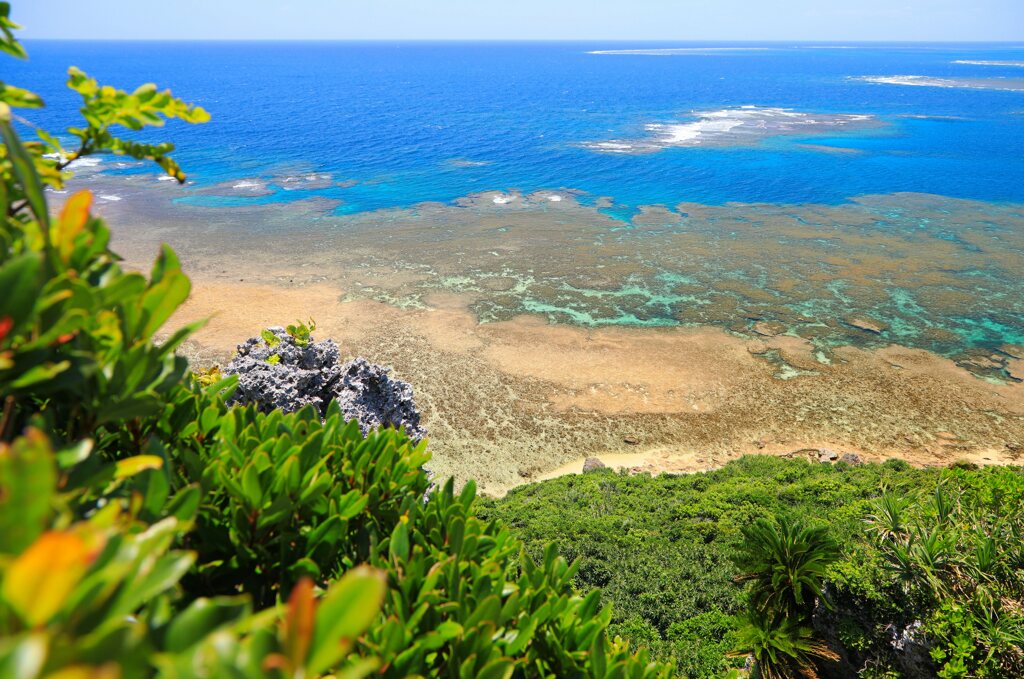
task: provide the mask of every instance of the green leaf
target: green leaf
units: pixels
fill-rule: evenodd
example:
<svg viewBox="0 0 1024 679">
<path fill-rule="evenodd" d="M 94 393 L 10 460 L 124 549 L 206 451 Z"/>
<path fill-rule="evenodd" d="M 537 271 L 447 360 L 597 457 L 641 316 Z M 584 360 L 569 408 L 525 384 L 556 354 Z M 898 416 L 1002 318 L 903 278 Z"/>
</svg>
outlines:
<svg viewBox="0 0 1024 679">
<path fill-rule="evenodd" d="M 305 576 L 317 581 L 321 576 L 321 570 L 318 564 L 310 558 L 303 557 L 292 564 L 288 570 L 289 574 L 296 580 Z"/>
<path fill-rule="evenodd" d="M 485 598 L 477 604 L 473 612 L 465 622 L 465 627 L 473 627 L 479 624 L 484 623 L 497 621 L 500 615 L 501 607 L 501 602 L 497 595 L 492 595 Z"/>
<path fill-rule="evenodd" d="M 392 562 L 400 565 L 408 559 L 410 547 L 408 527 L 406 521 L 399 521 L 392 533 L 389 545 L 389 554 Z"/>
<path fill-rule="evenodd" d="M 193 485 L 182 489 L 171 498 L 166 508 L 167 515 L 173 516 L 180 521 L 185 522 L 190 521 L 194 519 L 199 508 L 202 496 L 198 486 Z"/>
<path fill-rule="evenodd" d="M 188 297 L 191 287 L 189 279 L 181 273 L 180 264 L 172 249 L 165 245 L 153 268 L 152 278 L 155 282 L 147 291 L 142 300 L 142 306 L 148 314 L 142 337 L 147 339 L 155 333 Z"/>
<path fill-rule="evenodd" d="M 16 327 L 27 320 L 35 305 L 42 286 L 42 259 L 37 253 L 27 252 L 5 262 L 0 267 L 0 290 L 4 291 L 0 298 L 0 318 L 11 318 Z"/>
<path fill-rule="evenodd" d="M 19 108 L 40 108 L 44 105 L 42 99 L 33 92 L 17 87 L 0 82 L 0 100 L 12 107 Z"/>
<path fill-rule="evenodd" d="M 51 380 L 55 377 L 68 369 L 71 365 L 70 361 L 63 361 L 56 363 L 47 363 L 40 365 L 34 366 L 14 380 L 9 385 L 10 388 L 15 390 L 22 389 Z"/>
<path fill-rule="evenodd" d="M 257 508 L 261 506 L 263 495 L 263 490 L 258 469 L 251 461 L 245 468 L 242 473 L 242 488 L 245 499 L 251 508 Z"/>
<path fill-rule="evenodd" d="M 313 642 L 307 669 L 310 675 L 316 676 L 333 667 L 344 658 L 353 640 L 366 630 L 377 616 L 386 590 L 383 574 L 366 567 L 360 567 L 348 572 L 342 579 L 332 584 L 317 611 Z"/>
<path fill-rule="evenodd" d="M 67 470 L 83 462 L 89 458 L 94 448 L 94 442 L 90 439 L 84 439 L 57 452 L 55 456 L 58 466 L 62 470 Z"/>
<path fill-rule="evenodd" d="M 592 675 L 595 679 L 603 679 L 607 672 L 607 659 L 605 651 L 605 637 L 601 633 L 592 643 L 589 656 Z"/>
<path fill-rule="evenodd" d="M 489 663 L 476 674 L 476 679 L 507 679 L 511 676 L 515 666 L 511 660 L 502 658 L 493 661 Z"/>
<path fill-rule="evenodd" d="M 22 27 L 16 24 L 9 19 L 10 11 L 10 4 L 7 2 L 0 2 L 0 51 L 15 57 L 23 59 L 28 58 L 24 49 L 14 37 L 13 31 Z"/>
<path fill-rule="evenodd" d="M 0 554 L 17 554 L 35 540 L 45 527 L 57 479 L 57 475 L 48 439 L 39 430 L 29 429 L 24 436 L 17 439 L 10 445 L 0 444 Z"/>
<path fill-rule="evenodd" d="M 142 604 L 174 587 L 192 566 L 196 558 L 194 553 L 171 552 L 164 554 L 152 564 L 148 568 L 141 579 L 135 582 L 131 588 L 122 592 L 110 614 L 132 614 Z"/>
<path fill-rule="evenodd" d="M 251 605 L 247 596 L 223 597 L 213 599 L 199 598 L 174 618 L 168 628 L 164 644 L 167 651 L 171 653 L 180 653 L 200 643 L 217 629 L 237 621 L 249 614 Z"/>
<path fill-rule="evenodd" d="M 264 329 L 266 330 L 261 331 L 261 337 L 270 349 L 276 346 L 281 342 L 280 338 L 268 329 Z"/>
<path fill-rule="evenodd" d="M 163 459 L 155 455 L 139 455 L 116 461 L 115 469 L 115 480 L 122 480 L 139 474 L 146 470 L 159 469 L 163 466 Z"/>
<path fill-rule="evenodd" d="M 41 226 L 46 236 L 47 248 L 49 244 L 49 216 L 42 185 L 36 172 L 34 162 L 25 149 L 10 123 L 8 117 L 0 116 L 0 133 L 7 148 L 7 154 L 13 170 L 35 218 Z"/>
<path fill-rule="evenodd" d="M 446 641 L 459 637 L 463 634 L 464 628 L 459 623 L 449 620 L 438 625 L 436 631 L 441 638 Z"/>
</svg>

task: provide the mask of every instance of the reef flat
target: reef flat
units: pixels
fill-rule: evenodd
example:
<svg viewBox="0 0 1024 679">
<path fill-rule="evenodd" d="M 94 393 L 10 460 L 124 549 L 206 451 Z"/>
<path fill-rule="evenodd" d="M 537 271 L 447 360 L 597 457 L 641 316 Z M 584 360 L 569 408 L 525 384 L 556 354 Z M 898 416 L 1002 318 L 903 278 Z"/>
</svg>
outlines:
<svg viewBox="0 0 1024 679">
<path fill-rule="evenodd" d="M 524 195 L 512 191 L 481 193 L 455 202 L 340 216 L 329 201 L 312 200 L 226 209 L 174 204 L 164 182 L 94 179 L 119 182 L 119 199 L 98 207 L 115 226 L 116 245 L 140 267 L 163 240 L 177 249 L 194 281 L 193 296 L 176 321 L 213 316 L 193 347 L 198 355 L 225 360 L 235 344 L 266 326 L 314 316 L 320 336 L 338 339 L 343 352 L 394 366 L 396 376 L 413 384 L 431 436 L 437 473 L 477 479 L 493 493 L 591 454 L 626 453 L 642 457 L 641 468 L 678 470 L 711 467 L 747 451 L 787 453 L 815 445 L 934 464 L 964 457 L 991 462 L 1015 460 L 1024 442 L 1024 350 L 1020 349 L 1024 216 L 1021 206 L 908 194 L 860 197 L 839 205 L 651 205 L 624 218 L 610 199 L 591 199 L 564 188 Z"/>
</svg>

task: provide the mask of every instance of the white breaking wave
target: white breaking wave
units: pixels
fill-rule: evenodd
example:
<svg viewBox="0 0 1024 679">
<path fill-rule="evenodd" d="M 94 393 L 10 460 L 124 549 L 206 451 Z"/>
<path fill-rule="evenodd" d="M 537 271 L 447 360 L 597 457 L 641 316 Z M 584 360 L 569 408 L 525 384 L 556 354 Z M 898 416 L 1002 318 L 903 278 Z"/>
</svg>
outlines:
<svg viewBox="0 0 1024 679">
<path fill-rule="evenodd" d="M 956 60 L 951 63 L 958 64 L 990 66 L 1011 67 L 1024 67 L 1024 61 L 997 61 L 975 60 Z"/>
<path fill-rule="evenodd" d="M 102 158 L 91 156 L 87 156 L 72 161 L 69 165 L 69 169 L 96 167 L 102 163 Z"/>
<path fill-rule="evenodd" d="M 510 203 L 517 199 L 515 195 L 507 195 L 501 194 L 493 197 L 493 203 L 501 205 Z"/>
<path fill-rule="evenodd" d="M 326 173 L 322 174 L 310 173 L 310 174 L 294 176 L 286 176 L 281 179 L 282 183 L 313 182 L 331 180 L 331 175 Z"/>
<path fill-rule="evenodd" d="M 862 114 L 816 114 L 775 107 L 747 106 L 694 113 L 695 121 L 675 123 L 652 123 L 645 126 L 644 130 L 650 134 L 648 138 L 636 140 L 607 140 L 582 143 L 584 147 L 595 151 L 611 153 L 643 153 L 670 147 L 723 146 L 755 142 L 771 136 L 814 134 L 852 127 L 878 125 L 873 116 Z"/>
<path fill-rule="evenodd" d="M 119 201 L 123 199 L 119 196 L 111 194 L 102 194 L 98 196 L 101 200 L 112 201 Z"/>
<path fill-rule="evenodd" d="M 162 175 L 158 177 L 157 178 L 158 181 L 175 181 L 177 180 L 173 177 L 168 175 Z"/>
<path fill-rule="evenodd" d="M 632 144 L 613 141 L 600 141 L 596 142 L 590 142 L 583 144 L 588 148 L 599 151 L 625 153 L 634 152 L 637 148 Z"/>
<path fill-rule="evenodd" d="M 325 188 L 331 184 L 332 180 L 332 175 L 328 173 L 306 173 L 308 174 L 283 176 L 277 182 L 283 190 L 296 190 Z"/>
<path fill-rule="evenodd" d="M 980 78 L 955 77 L 949 78 L 918 75 L 893 75 L 891 76 L 854 76 L 849 79 L 878 84 L 948 88 L 979 89 L 1009 91 L 1024 91 L 1024 79 Z"/>
<path fill-rule="evenodd" d="M 761 47 L 689 47 L 685 48 L 659 48 L 637 49 L 607 50 L 600 50 L 588 51 L 587 54 L 602 55 L 635 55 L 658 56 L 693 55 L 716 53 L 759 51 L 768 51 L 775 48 Z"/>
<path fill-rule="evenodd" d="M 237 189 L 262 189 L 265 185 L 261 182 L 250 180 L 242 180 L 232 185 L 232 188 Z"/>
</svg>

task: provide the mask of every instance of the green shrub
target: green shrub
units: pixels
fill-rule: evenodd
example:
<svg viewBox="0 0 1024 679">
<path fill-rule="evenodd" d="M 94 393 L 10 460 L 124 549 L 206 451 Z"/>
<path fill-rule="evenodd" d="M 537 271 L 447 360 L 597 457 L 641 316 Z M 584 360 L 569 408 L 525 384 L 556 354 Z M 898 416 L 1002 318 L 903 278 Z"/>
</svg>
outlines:
<svg viewBox="0 0 1024 679">
<path fill-rule="evenodd" d="M 739 624 L 734 616 L 728 615 L 714 607 L 691 618 L 671 624 L 666 634 L 666 640 L 669 644 L 673 655 L 678 661 L 678 671 L 684 677 L 703 676 L 721 676 L 729 668 L 728 654 L 737 647 L 736 630 Z"/>
<path fill-rule="evenodd" d="M 0 444 L 0 633 L 0 677 L 38 677 L 64 670 L 75 676 L 215 676 L 262 677 L 273 663 L 289 668 L 288 677 L 307 671 L 313 677 L 345 661 L 354 639 L 375 619 L 384 595 L 383 573 L 362 567 L 331 584 L 319 602 L 313 600 L 312 586 L 308 579 L 295 588 L 288 606 L 273 606 L 254 616 L 249 597 L 198 598 L 185 607 L 181 599 L 180 579 L 191 569 L 198 555 L 174 547 L 189 531 L 199 506 L 199 495 L 193 487 L 165 500 L 162 519 L 151 523 L 140 518 L 142 504 L 137 496 L 124 499 L 120 490 L 137 484 L 147 488 L 164 474 L 159 463 L 140 457 L 101 463 L 108 481 L 85 519 L 72 510 L 83 490 L 95 494 L 90 477 L 81 478 L 75 472 L 89 452 L 84 446 L 54 452 L 44 433 L 32 428 L 11 444 Z M 352 666 L 360 677 L 375 666 L 376 658 Z M 299 629 L 293 622 L 299 608 L 311 618 Z M 79 489 L 76 477 L 90 485 Z"/>
<path fill-rule="evenodd" d="M 414 446 L 405 436 L 393 430 L 378 431 L 364 438 L 356 421 L 345 422 L 333 401 L 323 422 L 312 405 L 290 415 L 275 411 L 265 415 L 252 406 L 221 410 L 193 421 L 195 433 L 205 439 L 196 452 L 180 457 L 181 483 L 196 483 L 203 490 L 204 510 L 187 544 L 204 556 L 197 574 L 190 584 L 191 591 L 209 594 L 249 593 L 260 607 L 273 604 L 303 576 L 323 583 L 369 558 L 374 547 L 387 538 L 411 506 L 421 502 L 430 482 L 420 468 L 429 458 L 424 445 Z M 206 413 L 214 412 L 215 406 L 207 406 Z"/>
<path fill-rule="evenodd" d="M 920 622 L 940 678 L 1024 676 L 1024 613 L 1019 602 L 1024 601 L 1024 475 L 1017 469 L 993 468 L 976 471 L 957 466 L 944 473 L 942 481 L 931 490 L 923 489 L 900 501 L 883 497 L 869 520 L 872 539 L 862 550 L 877 554 L 884 566 L 880 579 L 888 595 L 904 613 L 892 623 L 906 625 L 908 616 Z"/>
<path fill-rule="evenodd" d="M 733 647 L 745 608 L 745 589 L 733 580 L 739 571 L 733 564 L 744 541 L 742 529 L 762 517 L 828 523 L 831 538 L 844 547 L 863 537 L 864 517 L 871 512 L 872 502 L 886 491 L 905 492 L 937 477 L 939 470 L 894 470 L 888 465 L 825 465 L 763 456 L 750 456 L 711 472 L 673 476 L 620 476 L 609 471 L 560 478 L 514 489 L 505 498 L 484 502 L 486 516 L 504 521 L 526 543 L 529 553 L 539 556 L 549 542 L 554 542 L 563 556 L 580 561 L 576 584 L 584 592 L 598 587 L 613 605 L 613 629 L 626 637 L 641 626 L 622 626 L 637 616 L 658 632 L 660 639 L 650 645 L 656 658 L 675 658 L 678 674 L 691 677 L 718 677 L 729 667 L 738 667 L 743 661 L 724 657 Z M 717 622 L 704 634 L 688 637 L 681 632 L 690 621 L 707 620 L 709 615 Z M 849 567 L 845 557 L 828 567 L 826 574 Z M 631 638 L 636 642 L 649 637 L 647 633 Z"/>
<path fill-rule="evenodd" d="M 681 677 L 718 677 L 741 662 L 723 656 L 744 641 L 751 652 L 757 639 L 784 656 L 786 647 L 803 653 L 820 649 L 823 637 L 837 643 L 846 662 L 839 670 L 874 677 L 900 676 L 902 659 L 892 644 L 893 636 L 919 622 L 921 640 L 930 646 L 935 667 L 928 667 L 928 648 L 923 649 L 924 670 L 950 676 L 1020 676 L 1024 554 L 1024 476 L 1019 468 L 915 469 L 901 464 L 825 465 L 761 456 L 740 459 L 712 472 L 675 476 L 620 476 L 608 471 L 555 479 L 515 489 L 504 498 L 485 502 L 485 516 L 505 521 L 536 555 L 553 540 L 562 554 L 580 560 L 575 584 L 584 592 L 600 587 L 613 606 L 612 630 L 634 641 L 649 644 L 655 658 L 674 658 Z M 827 525 L 828 533 L 819 537 L 840 545 L 840 558 L 815 570 L 815 584 L 823 589 L 835 608 L 815 607 L 817 587 L 782 607 L 796 609 L 757 632 L 745 612 L 747 591 L 733 581 L 741 572 L 765 572 L 766 592 L 772 593 L 775 568 L 733 567 L 732 562 L 742 555 L 756 517 L 770 517 L 769 523 Z"/>
</svg>

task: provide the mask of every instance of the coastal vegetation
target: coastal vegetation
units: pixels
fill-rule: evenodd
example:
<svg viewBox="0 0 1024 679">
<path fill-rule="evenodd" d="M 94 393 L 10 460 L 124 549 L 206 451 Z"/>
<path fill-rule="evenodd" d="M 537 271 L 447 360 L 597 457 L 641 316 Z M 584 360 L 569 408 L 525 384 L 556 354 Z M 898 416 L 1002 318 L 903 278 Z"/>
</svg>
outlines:
<svg viewBox="0 0 1024 679">
<path fill-rule="evenodd" d="M 415 676 L 488 677 L 530 676 L 667 677 L 670 670 L 605 634 L 611 615 L 596 592 L 581 597 L 571 586 L 577 569 L 550 548 L 536 561 L 504 526 L 478 518 L 473 484 L 456 491 L 451 481 L 429 493 L 426 443 L 415 443 L 400 429 L 364 433 L 332 402 L 323 415 L 311 405 L 294 412 L 262 412 L 254 405 L 228 407 L 237 377 L 193 379 L 175 350 L 196 327 L 183 327 L 158 344 L 154 338 L 191 289 L 171 248 L 163 248 L 148 277 L 122 269 L 105 223 L 92 214 L 89 191 L 69 196 L 59 214 L 51 214 L 44 187 L 62 187 L 71 160 L 103 151 L 154 162 L 181 182 L 184 176 L 169 155 L 173 146 L 118 138 L 115 129 L 138 130 L 172 117 L 202 123 L 206 113 L 148 84 L 130 93 L 102 86 L 72 68 L 68 85 L 82 95 L 84 125 L 67 133 L 80 141 L 77 151 L 65 151 L 57 137 L 38 130 L 39 141 L 23 142 L 14 124 L 27 122 L 11 109 L 42 106 L 37 96 L 5 83 L 0 91 L 0 197 L 4 210 L 0 252 L 0 570 L 0 677 L 306 677 Z M 24 57 L 14 37 L 9 4 L 0 2 L 0 50 Z M 306 343 L 310 329 L 298 325 L 288 337 Z"/>
<path fill-rule="evenodd" d="M 823 463 L 751 455 L 711 472 L 688 475 L 626 475 L 605 469 L 524 486 L 485 504 L 485 516 L 505 522 L 535 555 L 553 540 L 563 556 L 578 563 L 577 585 L 583 593 L 599 588 L 613 607 L 612 632 L 651 648 L 656 658 L 673 659 L 680 677 L 715 677 L 743 666 L 748 653 L 758 660 L 764 676 L 797 676 L 815 666 L 820 676 L 893 676 L 994 677 L 1024 676 L 1024 476 L 1018 468 L 958 466 L 917 470 L 896 459 L 880 464 Z"/>
</svg>

